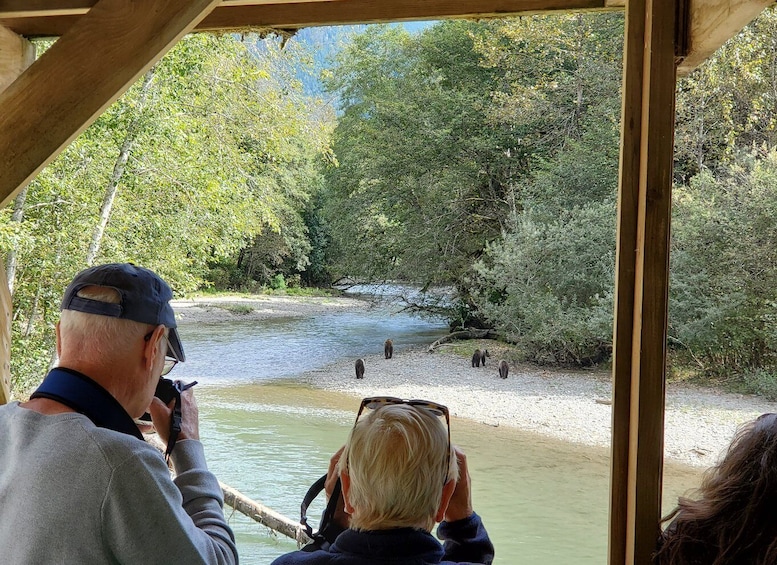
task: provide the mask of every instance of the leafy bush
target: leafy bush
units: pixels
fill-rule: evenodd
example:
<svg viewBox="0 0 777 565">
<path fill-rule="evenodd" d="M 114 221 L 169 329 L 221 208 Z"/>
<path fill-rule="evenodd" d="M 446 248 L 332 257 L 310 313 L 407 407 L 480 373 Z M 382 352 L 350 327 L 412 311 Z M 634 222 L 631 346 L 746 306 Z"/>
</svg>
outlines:
<svg viewBox="0 0 777 565">
<path fill-rule="evenodd" d="M 675 192 L 672 242 L 669 326 L 670 336 L 689 350 L 707 375 L 747 375 L 750 380 L 755 370 L 777 366 L 777 222 L 777 152 L 756 151 L 737 157 L 733 163 L 715 177 L 706 170 L 695 176 L 687 186 L 678 187 Z"/>
<path fill-rule="evenodd" d="M 515 334 L 531 359 L 537 362 L 579 365 L 590 365 L 607 359 L 611 350 L 614 255 L 614 214 L 612 203 L 587 206 L 565 214 L 553 221 L 536 222 L 532 213 L 524 213 L 502 240 L 488 246 L 485 257 L 474 266 L 479 275 L 474 296 L 480 310 L 495 326 L 506 333 Z"/>
<path fill-rule="evenodd" d="M 762 368 L 745 372 L 742 376 L 743 393 L 754 394 L 762 396 L 770 401 L 777 401 L 777 375 L 772 371 Z"/>
<path fill-rule="evenodd" d="M 287 287 L 284 275 L 281 272 L 273 276 L 270 284 L 270 288 L 274 290 L 285 290 Z"/>
</svg>

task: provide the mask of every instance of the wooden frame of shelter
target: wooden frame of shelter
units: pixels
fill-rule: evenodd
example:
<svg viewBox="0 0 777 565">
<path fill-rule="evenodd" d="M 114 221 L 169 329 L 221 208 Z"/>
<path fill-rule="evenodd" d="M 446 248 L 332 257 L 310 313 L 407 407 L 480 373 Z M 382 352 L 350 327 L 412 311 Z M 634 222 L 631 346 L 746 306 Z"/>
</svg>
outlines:
<svg viewBox="0 0 777 565">
<path fill-rule="evenodd" d="M 5 205 L 46 165 L 186 33 L 199 30 L 287 30 L 310 26 L 452 18 L 479 18 L 561 11 L 626 10 L 615 291 L 610 521 L 608 560 L 610 565 L 649 565 L 659 530 L 662 481 L 670 221 L 676 76 L 688 73 L 773 2 L 770 0 L 0 0 L 0 204 Z M 0 329 L 0 405 L 9 399 L 10 295 L 5 281 L 0 279 L 0 307 L 5 317 Z M 56 36 L 60 39 L 35 63 L 27 36 Z"/>
</svg>

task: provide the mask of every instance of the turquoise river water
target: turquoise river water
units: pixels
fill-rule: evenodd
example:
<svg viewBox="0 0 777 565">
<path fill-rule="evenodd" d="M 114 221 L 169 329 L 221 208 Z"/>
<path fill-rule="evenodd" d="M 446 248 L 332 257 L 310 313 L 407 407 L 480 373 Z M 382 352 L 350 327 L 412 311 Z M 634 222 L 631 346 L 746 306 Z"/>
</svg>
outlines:
<svg viewBox="0 0 777 565">
<path fill-rule="evenodd" d="M 384 336 L 392 335 L 396 349 L 432 341 L 447 331 L 444 324 L 377 309 L 264 321 L 184 325 L 180 329 L 188 360 L 174 371 L 173 378 L 199 381 L 196 391 L 200 410 L 201 430 L 209 464 L 220 480 L 252 498 L 295 520 L 299 518 L 299 505 L 308 487 L 326 471 L 330 455 L 343 443 L 352 424 L 359 401 L 343 395 L 311 389 L 294 380 L 300 373 L 321 367 L 343 356 L 353 357 L 381 351 Z M 452 440 L 467 452 L 473 483 L 473 502 L 496 546 L 496 564 L 555 565 L 599 565 L 606 563 L 608 516 L 609 450 L 583 447 L 503 427 L 496 428 L 456 418 L 452 422 Z M 278 555 L 296 549 L 296 542 L 275 534 L 228 507 L 224 508 L 236 533 L 242 564 L 268 564 Z M 700 469 L 667 464 L 664 474 L 664 506 L 668 511 L 674 504 L 678 495 L 699 484 Z M 308 515 L 319 516 L 323 507 L 323 499 Z"/>
</svg>

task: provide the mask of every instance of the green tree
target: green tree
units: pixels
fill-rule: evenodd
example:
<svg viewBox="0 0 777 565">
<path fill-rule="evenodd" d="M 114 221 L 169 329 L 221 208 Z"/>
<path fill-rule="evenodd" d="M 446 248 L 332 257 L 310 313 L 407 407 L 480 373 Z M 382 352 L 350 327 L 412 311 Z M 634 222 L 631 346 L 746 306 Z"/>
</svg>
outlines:
<svg viewBox="0 0 777 565">
<path fill-rule="evenodd" d="M 675 146 L 675 178 L 682 184 L 707 167 L 716 172 L 719 167 L 726 168 L 732 159 L 736 159 L 739 152 L 749 153 L 753 147 L 774 147 L 777 143 L 777 30 L 777 12 L 771 7 L 719 49 L 695 71 L 678 82 Z"/>
<path fill-rule="evenodd" d="M 158 271 L 181 294 L 208 284 L 212 265 L 231 260 L 263 231 L 279 231 L 284 224 L 296 229 L 290 209 L 304 208 L 306 187 L 318 184 L 318 169 L 311 163 L 326 149 L 327 112 L 310 113 L 311 105 L 293 86 L 272 75 L 277 63 L 283 56 L 272 39 L 264 57 L 257 56 L 249 45 L 234 37 L 199 34 L 185 37 L 156 67 L 114 104 L 31 183 L 15 209 L 4 209 L 0 229 L 0 247 L 16 254 L 12 367 L 15 388 L 22 389 L 40 378 L 51 357 L 54 324 L 64 283 L 89 262 L 132 261 Z M 304 238 L 304 228 L 297 227 L 296 238 Z M 297 247 L 304 249 L 308 242 L 298 240 Z"/>
<path fill-rule="evenodd" d="M 368 280 L 400 279 L 427 285 L 460 283 L 462 275 L 481 252 L 485 242 L 497 236 L 509 208 L 509 181 L 514 160 L 504 141 L 504 131 L 492 127 L 487 119 L 493 71 L 483 68 L 474 47 L 475 36 L 488 32 L 484 25 L 465 22 L 445 22 L 414 36 L 394 27 L 372 27 L 357 37 L 338 59 L 327 86 L 340 95 L 343 108 L 333 140 L 337 166 L 329 168 L 326 178 L 325 218 L 332 231 L 333 273 Z"/>
<path fill-rule="evenodd" d="M 585 366 L 608 358 L 611 348 L 615 234 L 615 201 L 617 184 L 619 96 L 622 20 L 618 15 L 597 16 L 576 15 L 560 17 L 526 18 L 505 21 L 481 48 L 491 65 L 504 69 L 506 80 L 495 97 L 494 118 L 521 131 L 520 141 L 531 165 L 520 185 L 519 197 L 500 240 L 490 243 L 483 258 L 476 263 L 472 286 L 477 308 L 491 324 L 521 344 L 529 360 Z"/>
<path fill-rule="evenodd" d="M 476 273 L 473 282 L 475 304 L 486 319 L 511 339 L 520 343 L 528 359 L 542 363 L 589 365 L 608 359 L 611 350 L 615 243 L 615 201 L 617 182 L 617 148 L 618 130 L 614 123 L 604 119 L 583 133 L 579 140 L 571 140 L 553 161 L 543 161 L 535 171 L 526 191 L 523 208 L 511 216 L 511 222 L 501 239 L 490 244 L 484 256 L 474 266 Z"/>
</svg>

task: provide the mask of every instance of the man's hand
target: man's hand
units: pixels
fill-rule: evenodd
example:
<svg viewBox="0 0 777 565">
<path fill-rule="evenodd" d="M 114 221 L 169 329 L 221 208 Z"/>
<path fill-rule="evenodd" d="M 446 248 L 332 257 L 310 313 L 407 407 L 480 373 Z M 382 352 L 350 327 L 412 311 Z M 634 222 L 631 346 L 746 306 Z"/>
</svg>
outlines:
<svg viewBox="0 0 777 565">
<path fill-rule="evenodd" d="M 198 409 L 192 388 L 181 392 L 181 413 L 182 417 L 181 428 L 177 441 L 181 441 L 187 439 L 194 439 L 199 440 L 199 422 Z M 154 397 L 149 408 L 153 423 L 159 437 L 162 440 L 166 447 L 169 440 L 170 429 L 173 409 L 175 405 L 175 400 L 173 400 L 166 406 L 159 398 Z"/>
<path fill-rule="evenodd" d="M 455 452 L 459 468 L 459 478 L 445 513 L 444 519 L 448 522 L 452 522 L 470 517 L 473 513 L 471 497 L 471 480 L 468 469 L 466 455 L 458 447 L 454 447 Z"/>
</svg>

